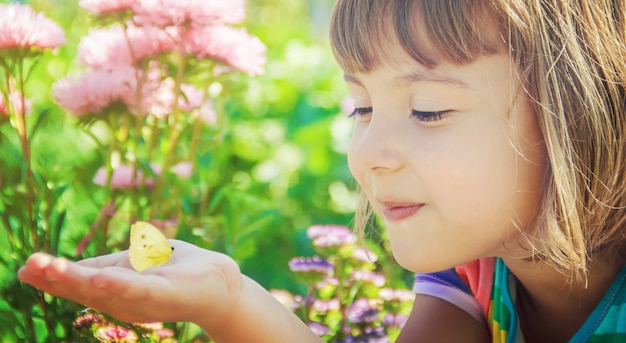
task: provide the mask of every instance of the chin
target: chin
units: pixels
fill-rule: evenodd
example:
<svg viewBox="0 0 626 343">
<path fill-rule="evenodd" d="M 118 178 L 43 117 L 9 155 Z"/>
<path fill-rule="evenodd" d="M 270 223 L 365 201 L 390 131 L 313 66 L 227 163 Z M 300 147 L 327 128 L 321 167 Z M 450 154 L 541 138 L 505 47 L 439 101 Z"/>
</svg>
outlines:
<svg viewBox="0 0 626 343">
<path fill-rule="evenodd" d="M 448 259 L 443 260 L 435 256 L 423 256 L 420 254 L 397 254 L 393 253 L 394 258 L 401 267 L 415 273 L 432 273 L 439 272 L 458 266 Z"/>
</svg>

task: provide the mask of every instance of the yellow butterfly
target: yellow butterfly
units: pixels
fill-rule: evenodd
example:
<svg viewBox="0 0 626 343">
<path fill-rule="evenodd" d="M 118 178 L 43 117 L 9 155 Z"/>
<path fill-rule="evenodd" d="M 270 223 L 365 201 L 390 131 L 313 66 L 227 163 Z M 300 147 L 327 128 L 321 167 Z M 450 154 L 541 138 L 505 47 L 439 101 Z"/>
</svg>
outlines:
<svg viewBox="0 0 626 343">
<path fill-rule="evenodd" d="M 167 262 L 170 258 L 174 249 L 160 230 L 146 222 L 139 221 L 132 225 L 131 224 L 130 235 L 129 260 L 132 267 L 139 272 L 155 266 L 161 265 Z"/>
</svg>

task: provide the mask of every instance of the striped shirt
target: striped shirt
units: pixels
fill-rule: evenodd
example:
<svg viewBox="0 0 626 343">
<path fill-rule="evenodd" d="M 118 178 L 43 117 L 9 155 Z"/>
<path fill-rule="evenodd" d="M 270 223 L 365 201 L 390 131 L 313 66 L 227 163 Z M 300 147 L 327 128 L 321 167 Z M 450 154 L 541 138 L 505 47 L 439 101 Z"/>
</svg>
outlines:
<svg viewBox="0 0 626 343">
<path fill-rule="evenodd" d="M 499 258 L 484 258 L 443 272 L 423 274 L 415 274 L 414 293 L 430 295 L 447 301 L 462 309 L 489 328 L 494 343 L 523 343 L 524 339 L 520 328 L 515 305 L 517 283 L 514 276 Z M 582 326 L 568 342 L 572 343 L 586 342 L 607 343 L 626 342 L 626 267 L 624 267 L 614 280 L 602 299 Z"/>
</svg>

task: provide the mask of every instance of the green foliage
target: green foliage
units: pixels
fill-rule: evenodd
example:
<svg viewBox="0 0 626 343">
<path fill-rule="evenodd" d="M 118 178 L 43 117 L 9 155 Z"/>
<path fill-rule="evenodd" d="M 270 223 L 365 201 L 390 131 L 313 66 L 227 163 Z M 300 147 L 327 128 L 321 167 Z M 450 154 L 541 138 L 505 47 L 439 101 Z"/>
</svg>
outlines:
<svg viewBox="0 0 626 343">
<path fill-rule="evenodd" d="M 249 0 L 245 26 L 267 46 L 266 74 L 251 77 L 236 72 L 216 76 L 209 72 L 215 63 L 180 59 L 177 55 L 161 56 L 158 61 L 177 81 L 196 85 L 209 95 L 218 118 L 213 125 L 205 125 L 188 113 L 180 113 L 178 119 L 157 120 L 150 116 L 139 118 L 122 106 L 114 104 L 97 114 L 75 117 L 53 101 L 51 87 L 57 80 L 85 71 L 76 61 L 76 51 L 80 40 L 97 22 L 73 1 L 30 0 L 26 2 L 64 28 L 67 43 L 51 51 L 35 51 L 32 56 L 19 59 L 19 69 L 4 68 L 0 78 L 0 93 L 6 100 L 17 70 L 25 71 L 24 83 L 17 83 L 31 103 L 31 112 L 26 117 L 25 134 L 16 129 L 17 113 L 0 117 L 0 334 L 3 342 L 56 342 L 77 340 L 81 337 L 71 325 L 82 308 L 76 304 L 44 294 L 16 280 L 16 272 L 32 252 L 43 251 L 74 260 L 124 249 L 128 246 L 128 227 L 133 220 L 176 221 L 162 226 L 170 235 L 206 248 L 225 252 L 237 260 L 243 271 L 266 287 L 302 291 L 303 285 L 292 277 L 286 262 L 293 256 L 310 255 L 312 251 L 304 230 L 316 223 L 349 225 L 356 202 L 353 182 L 346 165 L 345 154 L 351 124 L 338 106 L 347 93 L 340 72 L 327 45 L 326 23 L 333 1 Z M 129 190 L 111 187 L 113 168 L 126 163 L 143 174 L 140 186 Z M 171 326 L 182 342 L 201 335 L 194 325 L 179 324 Z M 195 168 L 188 178 L 180 177 L 168 169 L 176 163 L 190 161 Z M 103 166 L 108 180 L 105 186 L 95 184 L 93 179 Z M 388 257 L 382 237 L 377 253 L 382 258 Z M 153 162 L 161 166 L 161 175 L 151 167 Z M 145 185 L 149 178 L 155 181 L 154 189 Z M 27 139 L 29 146 L 25 149 L 23 138 Z M 396 270 L 384 273 L 397 276 Z"/>
</svg>

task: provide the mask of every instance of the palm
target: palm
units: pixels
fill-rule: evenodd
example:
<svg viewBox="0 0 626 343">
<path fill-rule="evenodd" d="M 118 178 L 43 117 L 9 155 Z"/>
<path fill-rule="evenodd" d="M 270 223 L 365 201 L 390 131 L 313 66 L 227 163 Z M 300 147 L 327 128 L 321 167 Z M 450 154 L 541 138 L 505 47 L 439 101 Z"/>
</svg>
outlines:
<svg viewBox="0 0 626 343">
<path fill-rule="evenodd" d="M 227 310 L 231 303 L 236 300 L 241 281 L 241 275 L 237 266 L 232 259 L 222 254 L 202 249 L 187 243 L 175 240 L 171 242 L 175 249 L 171 260 L 166 264 L 138 273 L 130 267 L 127 251 L 97 257 L 73 263 L 42 254 L 33 255 L 19 273 L 19 278 L 48 293 L 61 297 L 67 298 L 84 305 L 107 313 L 121 320 L 132 322 L 159 321 L 189 321 L 197 317 L 199 312 L 208 308 L 217 316 Z"/>
</svg>

